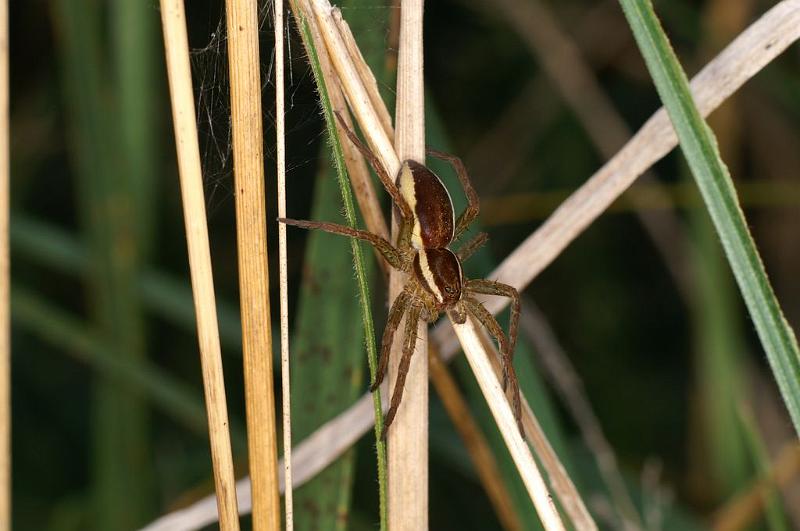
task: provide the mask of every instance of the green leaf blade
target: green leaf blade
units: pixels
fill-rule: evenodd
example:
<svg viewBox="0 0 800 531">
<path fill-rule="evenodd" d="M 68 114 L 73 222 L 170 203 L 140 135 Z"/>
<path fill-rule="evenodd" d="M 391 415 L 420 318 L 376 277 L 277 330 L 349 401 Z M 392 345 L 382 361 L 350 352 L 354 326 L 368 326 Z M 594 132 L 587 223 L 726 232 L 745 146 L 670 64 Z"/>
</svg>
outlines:
<svg viewBox="0 0 800 531">
<path fill-rule="evenodd" d="M 763 265 L 749 231 L 727 168 L 721 160 L 713 133 L 702 118 L 693 101 L 687 79 L 648 0 L 620 0 L 621 4 L 660 96 L 673 124 L 686 157 L 718 234 L 721 238 L 726 255 L 768 358 L 769 363 L 796 430 L 800 435 L 800 354 L 794 333 L 785 319 L 769 282 Z"/>
</svg>

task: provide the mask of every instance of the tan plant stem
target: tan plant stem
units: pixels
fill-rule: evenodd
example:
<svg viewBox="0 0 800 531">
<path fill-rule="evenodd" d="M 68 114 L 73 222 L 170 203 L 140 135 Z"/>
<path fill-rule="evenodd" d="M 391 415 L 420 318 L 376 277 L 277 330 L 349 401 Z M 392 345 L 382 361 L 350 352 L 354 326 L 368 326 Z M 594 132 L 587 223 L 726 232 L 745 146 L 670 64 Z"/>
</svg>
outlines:
<svg viewBox="0 0 800 531">
<path fill-rule="evenodd" d="M 293 523 L 292 450 L 290 364 L 287 250 L 286 225 L 278 222 L 279 252 L 280 316 L 281 352 L 281 371 L 283 438 L 283 471 L 287 487 L 284 493 L 285 521 L 285 531 L 293 531 Z M 275 0 L 274 9 L 275 22 L 274 26 L 275 34 L 274 38 L 276 107 L 276 155 L 278 187 L 278 215 L 282 218 L 286 218 L 286 167 L 284 79 L 284 11 L 283 0 Z"/>
<path fill-rule="evenodd" d="M 486 351 L 479 338 L 472 319 L 468 318 L 463 325 L 454 324 L 455 331 L 463 348 L 464 352 L 509 450 L 542 522 L 547 531 L 565 529 L 554 503 L 551 498 L 531 452 L 518 428 L 506 396 L 492 367 Z"/>
<path fill-rule="evenodd" d="M 613 450 L 603 433 L 602 428 L 585 393 L 580 377 L 556 338 L 549 324 L 539 308 L 529 301 L 524 301 L 520 321 L 521 328 L 534 346 L 537 359 L 579 428 L 583 439 L 596 461 L 601 475 L 616 507 L 618 516 L 622 519 L 621 529 L 644 529 L 643 523 L 626 487 Z"/>
<path fill-rule="evenodd" d="M 390 240 L 389 230 L 378 200 L 366 162 L 363 156 L 351 142 L 346 141 L 341 143 L 350 180 L 361 212 L 368 231 L 378 235 L 385 239 Z M 315 17 L 306 15 L 306 19 L 313 39 L 333 110 L 340 114 L 350 129 L 354 131 L 352 121 L 347 107 L 347 103 L 337 76 L 322 38 Z M 380 252 L 374 250 L 380 266 L 388 283 L 389 267 Z M 346 138 L 338 120 L 336 125 L 340 138 Z M 393 131 L 388 137 L 393 137 Z"/>
<path fill-rule="evenodd" d="M 276 426 L 273 382 L 271 320 L 270 313 L 263 157 L 263 146 L 257 4 L 255 0 L 226 0 L 226 11 L 230 76 L 232 144 L 234 167 L 240 299 L 242 326 L 244 374 L 247 420 L 249 468 L 252 480 L 253 526 L 256 531 L 280 529 L 280 508 L 278 487 Z"/>
<path fill-rule="evenodd" d="M 380 114 L 373 106 L 369 93 L 361 82 L 361 78 L 339 30 L 335 17 L 340 17 L 338 10 L 331 7 L 327 0 L 308 0 L 317 20 L 319 29 L 328 51 L 329 56 L 339 78 L 341 86 L 360 126 L 368 145 L 383 164 L 389 175 L 396 175 L 400 167 L 400 162 L 391 138 L 386 134 Z"/>
<path fill-rule="evenodd" d="M 236 496 L 225 393 L 207 226 L 200 157 L 196 125 L 185 15 L 182 0 L 161 0 L 161 9 L 169 83 L 176 143 L 188 250 L 207 412 L 220 527 L 226 531 L 239 530 Z"/>
<path fill-rule="evenodd" d="M 389 529 L 393 531 L 428 529 L 428 386 L 427 323 L 421 320 L 418 324 L 418 337 L 405 384 L 403 400 L 388 434 L 388 505 Z M 394 146 L 399 160 L 411 159 L 425 164 L 425 130 L 423 62 L 423 22 L 424 0 L 404 0 L 401 5 L 400 40 L 398 64 Z M 391 349 L 388 378 L 392 390 L 398 373 L 397 369 L 402 355 L 402 338 L 397 337 Z M 389 301 L 393 301 L 402 291 L 408 275 L 394 269 L 390 275 Z M 398 222 L 393 211 L 392 236 L 397 238 Z"/>
<path fill-rule="evenodd" d="M 597 531 L 597 527 L 583 500 L 556 453 L 550 444 L 524 394 L 521 394 L 522 420 L 525 436 L 542 466 L 546 471 L 550 486 L 576 530 L 581 531 Z M 500 356 L 493 343 L 484 332 L 477 334 L 477 339 L 486 353 L 498 382 L 502 372 L 500 361 Z"/>
<path fill-rule="evenodd" d="M 10 132 L 9 113 L 9 83 L 8 0 L 0 2 L 0 531 L 8 531 L 11 527 L 11 388 L 10 302 L 9 214 L 10 195 L 9 178 L 9 136 Z"/>
<path fill-rule="evenodd" d="M 526 42 L 548 76 L 557 87 L 563 99 L 579 119 L 595 147 L 604 158 L 611 158 L 630 137 L 630 132 L 624 120 L 615 109 L 578 47 L 561 27 L 557 19 L 545 3 L 538 0 L 498 0 L 492 6 L 492 11 L 504 14 L 506 19 Z M 691 301 L 692 280 L 687 271 L 685 254 L 681 244 L 684 240 L 682 223 L 671 211 L 653 212 L 638 207 L 634 211 L 661 255 L 684 301 Z M 661 198 L 668 198 L 654 174 L 648 171 L 643 174 L 639 182 L 647 182 L 651 187 L 651 192 Z M 635 196 L 629 199 L 635 203 Z"/>
<path fill-rule="evenodd" d="M 391 117 L 380 94 L 376 80 L 371 70 L 364 59 L 351 31 L 349 26 L 343 19 L 340 11 L 333 11 L 333 20 L 337 27 L 343 42 L 359 76 L 362 84 L 384 130 L 384 133 L 393 140 L 394 134 Z"/>
<path fill-rule="evenodd" d="M 532 234 L 506 258 L 490 277 L 520 289 L 527 285 L 548 265 L 645 171 L 677 145 L 677 138 L 664 108 L 654 114 L 623 148 L 574 193 Z M 783 0 L 742 33 L 695 77 L 691 84 L 693 96 L 702 115 L 707 116 L 743 84 L 800 37 L 800 0 Z M 447 325 L 439 325 L 434 332 L 439 340 L 455 341 Z M 508 302 L 497 299 L 486 303 L 491 313 L 498 313 Z"/>
<path fill-rule="evenodd" d="M 521 530 L 522 526 L 500 472 L 494 455 L 487 441 L 469 409 L 469 405 L 461 393 L 455 380 L 446 366 L 441 360 L 434 346 L 429 345 L 429 366 L 431 381 L 444 406 L 448 416 L 461 437 L 473 463 L 481 483 L 484 487 L 503 529 L 507 531 Z"/>
</svg>

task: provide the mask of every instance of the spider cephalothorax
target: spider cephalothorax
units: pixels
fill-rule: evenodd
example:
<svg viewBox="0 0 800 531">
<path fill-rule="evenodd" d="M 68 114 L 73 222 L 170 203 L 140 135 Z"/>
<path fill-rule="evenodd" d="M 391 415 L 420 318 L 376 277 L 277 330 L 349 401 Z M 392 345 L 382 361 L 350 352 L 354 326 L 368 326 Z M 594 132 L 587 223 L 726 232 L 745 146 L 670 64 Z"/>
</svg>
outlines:
<svg viewBox="0 0 800 531">
<path fill-rule="evenodd" d="M 378 375 L 371 388 L 374 392 L 385 376 L 394 335 L 405 315 L 403 352 L 384 428 L 384 438 L 400 404 L 406 376 L 417 337 L 417 325 L 420 319 L 433 323 L 445 311 L 455 323 L 464 323 L 469 314 L 479 320 L 498 341 L 502 365 L 504 390 L 510 384 L 515 415 L 521 430 L 521 410 L 518 385 L 512 363 L 514 345 L 516 341 L 520 304 L 519 296 L 515 288 L 495 281 L 478 279 L 465 279 L 461 263 L 486 241 L 486 234 L 480 233 L 455 252 L 447 248 L 464 233 L 479 212 L 479 201 L 460 158 L 429 149 L 428 154 L 446 161 L 453 166 L 468 199 L 468 206 L 456 220 L 450 195 L 436 174 L 421 163 L 411 160 L 404 161 L 396 179 L 392 180 L 372 152 L 363 145 L 337 113 L 342 129 L 370 163 L 393 200 L 401 219 L 396 246 L 376 234 L 330 223 L 284 219 L 279 221 L 295 226 L 351 236 L 367 241 L 376 247 L 392 267 L 408 273 L 409 277 L 404 289 L 391 305 L 382 340 Z M 473 295 L 478 294 L 508 296 L 512 302 L 508 338 L 496 320 Z"/>
</svg>

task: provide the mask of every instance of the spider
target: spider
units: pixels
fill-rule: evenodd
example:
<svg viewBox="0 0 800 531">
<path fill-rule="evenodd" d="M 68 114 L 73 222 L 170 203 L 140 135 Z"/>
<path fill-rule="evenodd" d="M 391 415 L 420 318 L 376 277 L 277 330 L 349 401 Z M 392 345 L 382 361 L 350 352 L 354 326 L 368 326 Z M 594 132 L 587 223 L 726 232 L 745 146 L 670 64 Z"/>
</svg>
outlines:
<svg viewBox="0 0 800 531">
<path fill-rule="evenodd" d="M 349 139 L 368 161 L 391 197 L 401 219 L 396 245 L 373 233 L 327 222 L 308 221 L 280 218 L 280 222 L 306 229 L 316 229 L 357 238 L 372 244 L 392 267 L 408 274 L 408 279 L 402 291 L 391 305 L 382 339 L 378 373 L 370 388 L 374 392 L 385 378 L 391 345 L 404 315 L 406 315 L 401 359 L 389 409 L 386 415 L 382 437 L 386 435 L 401 402 L 406 377 L 417 338 L 418 323 L 420 319 L 432 324 L 445 311 L 454 323 L 463 324 L 469 314 L 476 318 L 498 342 L 502 365 L 504 391 L 511 384 L 513 409 L 518 426 L 522 432 L 519 388 L 512 362 L 520 311 L 520 299 L 517 290 L 511 286 L 491 280 L 465 278 L 461 263 L 472 255 L 487 239 L 486 233 L 479 233 L 455 252 L 447 248 L 464 233 L 479 213 L 479 200 L 463 163 L 458 157 L 430 149 L 426 153 L 450 164 L 456 172 L 469 204 L 456 220 L 451 197 L 439 177 L 424 165 L 413 160 L 405 160 L 394 182 L 388 173 L 375 156 L 348 127 L 340 115 L 335 114 Z M 511 299 L 511 315 L 508 338 L 493 315 L 475 298 L 475 294 L 504 296 Z"/>
</svg>

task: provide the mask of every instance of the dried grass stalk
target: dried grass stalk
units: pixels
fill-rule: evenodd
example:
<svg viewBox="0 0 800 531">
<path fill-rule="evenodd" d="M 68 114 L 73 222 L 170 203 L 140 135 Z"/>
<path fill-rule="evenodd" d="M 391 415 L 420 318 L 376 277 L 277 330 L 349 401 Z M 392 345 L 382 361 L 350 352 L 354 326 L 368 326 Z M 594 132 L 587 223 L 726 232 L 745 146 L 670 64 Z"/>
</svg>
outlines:
<svg viewBox="0 0 800 531">
<path fill-rule="evenodd" d="M 271 322 L 270 314 L 263 157 L 263 145 L 257 2 L 253 0 L 226 0 L 226 11 L 230 76 L 232 145 L 233 149 L 239 278 L 249 462 L 252 484 L 253 512 L 253 527 L 257 530 L 280 530 L 280 509 L 278 485 L 275 403 L 273 384 Z"/>
<path fill-rule="evenodd" d="M 521 531 L 522 525 L 502 477 L 495 457 L 487 441 L 474 418 L 467 402 L 461 393 L 455 380 L 434 347 L 429 345 L 429 366 L 431 381 L 444 406 L 449 418 L 456 428 L 473 462 L 477 474 L 493 507 L 503 529 L 507 531 Z"/>
<path fill-rule="evenodd" d="M 280 324 L 281 344 L 281 373 L 283 436 L 283 449 L 284 453 L 283 468 L 285 483 L 289 486 L 285 490 L 284 502 L 285 510 L 285 531 L 293 531 L 293 523 L 292 453 L 290 361 L 289 348 L 289 328 L 287 250 L 286 225 L 281 223 L 278 225 L 279 239 Z M 282 218 L 286 218 L 285 110 L 284 91 L 284 34 L 283 27 L 284 11 L 283 0 L 275 0 L 274 10 L 275 18 L 275 52 L 276 124 L 278 199 L 278 215 Z"/>
<path fill-rule="evenodd" d="M 414 531 L 428 528 L 428 389 L 427 322 L 421 321 L 417 324 L 418 336 L 406 379 L 403 400 L 388 434 L 388 497 L 389 529 Z M 422 31 L 424 0 L 405 0 L 401 5 L 400 43 L 398 61 L 395 148 L 399 160 L 411 159 L 425 163 L 425 135 Z M 391 349 L 388 378 L 393 391 L 403 348 L 403 338 L 398 333 Z M 394 269 L 390 275 L 389 301 L 393 301 L 402 291 L 407 281 L 407 275 Z M 398 233 L 398 220 L 393 210 L 392 232 L 395 239 Z"/>
<path fill-rule="evenodd" d="M 551 498 L 531 452 L 517 426 L 513 412 L 481 342 L 471 318 L 461 325 L 454 324 L 455 330 L 469 363 L 504 439 L 543 524 L 547 531 L 565 529 L 557 510 Z"/>
<path fill-rule="evenodd" d="M 161 0 L 161 10 L 169 81 L 188 249 L 209 430 L 220 526 L 224 531 L 239 530 L 236 496 L 225 393 L 207 226 L 199 147 L 197 134 L 185 15 L 182 0 Z"/>
<path fill-rule="evenodd" d="M 569 198 L 495 270 L 491 277 L 521 289 L 526 286 L 548 265 L 645 171 L 677 145 L 677 137 L 665 110 L 661 107 L 622 149 Z M 712 61 L 696 75 L 691 84 L 692 94 L 699 110 L 704 117 L 726 100 L 742 85 L 800 37 L 800 0 L 786 0 L 774 7 L 741 34 Z M 500 311 L 508 302 L 497 299 L 486 304 L 492 313 Z"/>
</svg>

